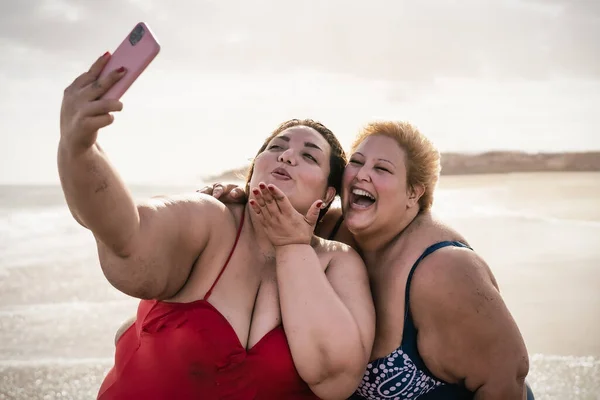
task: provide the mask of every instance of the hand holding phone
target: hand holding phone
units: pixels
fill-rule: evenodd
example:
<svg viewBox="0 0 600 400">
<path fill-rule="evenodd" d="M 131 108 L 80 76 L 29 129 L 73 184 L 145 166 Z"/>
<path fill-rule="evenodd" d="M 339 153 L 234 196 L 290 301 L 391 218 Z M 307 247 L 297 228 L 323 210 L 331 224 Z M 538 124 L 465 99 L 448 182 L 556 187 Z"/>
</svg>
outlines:
<svg viewBox="0 0 600 400">
<path fill-rule="evenodd" d="M 114 52 L 98 77 L 100 79 L 106 76 L 114 70 L 124 67 L 126 71 L 125 75 L 104 94 L 100 98 L 119 100 L 134 82 L 154 59 L 158 54 L 160 50 L 160 46 L 156 38 L 145 23 L 139 22 Z"/>
</svg>

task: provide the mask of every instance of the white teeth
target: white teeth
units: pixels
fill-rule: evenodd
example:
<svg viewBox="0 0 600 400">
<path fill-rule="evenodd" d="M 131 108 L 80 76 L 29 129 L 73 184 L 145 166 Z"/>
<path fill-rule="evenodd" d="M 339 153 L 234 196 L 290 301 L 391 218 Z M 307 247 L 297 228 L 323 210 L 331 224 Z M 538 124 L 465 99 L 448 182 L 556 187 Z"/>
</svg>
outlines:
<svg viewBox="0 0 600 400">
<path fill-rule="evenodd" d="M 352 192 L 353 194 L 358 195 L 364 196 L 369 198 L 374 201 L 375 201 L 375 198 L 369 193 L 363 190 L 359 189 L 353 189 Z"/>
</svg>

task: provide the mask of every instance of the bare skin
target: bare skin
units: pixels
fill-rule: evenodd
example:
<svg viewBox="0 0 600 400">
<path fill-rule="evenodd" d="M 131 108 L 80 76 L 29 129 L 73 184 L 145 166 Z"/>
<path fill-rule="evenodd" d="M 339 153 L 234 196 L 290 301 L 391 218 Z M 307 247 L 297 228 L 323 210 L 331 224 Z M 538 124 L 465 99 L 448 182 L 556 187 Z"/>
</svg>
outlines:
<svg viewBox="0 0 600 400">
<path fill-rule="evenodd" d="M 294 127 L 283 132 L 288 139 L 274 138 L 278 148 L 261 153 L 257 159 L 252 186 L 257 192 L 253 197 L 254 205 L 224 205 L 212 197 L 197 193 L 152 199 L 137 204 L 117 172 L 96 142 L 99 129 L 113 122 L 110 112 L 121 111 L 121 102 L 96 100 L 126 73 L 116 71 L 100 81 L 96 79 L 109 58 L 106 54 L 66 89 L 61 112 L 61 137 L 58 153 L 59 172 L 67 203 L 75 219 L 94 234 L 97 242 L 101 267 L 108 281 L 120 291 L 134 297 L 174 302 L 191 302 L 202 298 L 217 277 L 229 254 L 241 221 L 245 221 L 236 250 L 210 299 L 211 304 L 223 314 L 243 345 L 249 349 L 276 326 L 284 325 L 295 365 L 301 377 L 319 397 L 326 399 L 346 399 L 359 382 L 370 352 L 374 333 L 374 312 L 363 262 L 354 250 L 345 245 L 316 238 L 313 233 L 320 204 L 332 199 L 336 189 L 327 187 L 329 144 L 319 133 L 307 127 Z M 276 166 L 288 169 L 289 179 L 281 181 L 272 172 Z"/>
<path fill-rule="evenodd" d="M 428 369 L 437 377 L 449 383 L 462 384 L 479 399 L 521 399 L 526 397 L 525 378 L 528 371 L 527 351 L 522 337 L 498 290 L 496 281 L 486 263 L 473 251 L 456 247 L 445 247 L 424 258 L 415 273 L 410 287 L 411 311 L 418 333 L 417 340 L 419 351 Z M 371 359 L 386 355 L 398 348 L 402 340 L 404 295 L 409 269 L 428 246 L 443 240 L 466 242 L 465 238 L 421 208 L 420 199 L 426 189 L 420 185 L 409 185 L 407 179 L 406 154 L 393 138 L 374 134 L 361 142 L 351 156 L 344 175 L 342 196 L 346 227 L 352 234 L 358 245 L 367 266 L 377 314 L 376 338 Z M 362 190 L 371 193 L 373 201 L 366 204 L 357 194 Z"/>
<path fill-rule="evenodd" d="M 448 247 L 439 250 L 422 260 L 412 279 L 410 293 L 412 317 L 418 330 L 417 342 L 420 354 L 429 370 L 437 377 L 449 383 L 464 384 L 467 389 L 475 393 L 475 399 L 526 399 L 525 382 L 529 366 L 527 351 L 520 331 L 501 297 L 495 277 L 483 259 L 469 249 Z M 395 142 L 385 141 L 365 143 L 372 146 L 356 149 L 361 153 L 352 167 L 352 160 L 346 170 L 342 202 L 347 210 L 351 186 L 361 181 L 359 185 L 378 194 L 376 211 L 357 210 L 355 214 L 349 213 L 354 232 L 349 231 L 346 219 L 332 239 L 352 246 L 359 250 L 367 266 L 376 312 L 376 334 L 370 360 L 375 360 L 389 354 L 400 346 L 404 325 L 404 307 L 406 283 L 410 269 L 427 247 L 442 241 L 457 241 L 468 245 L 468 241 L 458 232 L 426 211 L 421 211 L 417 203 L 424 189 L 406 187 L 404 156 L 401 149 L 394 150 Z M 342 215 L 342 210 L 331 208 L 314 232 L 321 237 L 330 237 L 332 228 Z M 226 202 L 244 202 L 243 193 L 233 197 L 228 196 L 234 185 L 220 188 L 219 198 Z M 392 161 L 394 165 L 379 162 L 381 158 Z M 203 192 L 211 194 L 213 188 L 204 188 Z"/>
<path fill-rule="evenodd" d="M 528 371 L 528 356 L 520 331 L 501 297 L 497 283 L 488 265 L 472 250 L 451 247 L 439 250 L 422 260 L 412 279 L 410 296 L 413 319 L 418 332 L 417 341 L 420 354 L 429 370 L 437 377 L 449 383 L 463 384 L 476 394 L 476 399 L 524 399 L 524 381 Z M 418 215 L 385 250 L 379 253 L 363 252 L 363 258 L 367 265 L 376 311 L 376 335 L 370 360 L 374 360 L 389 354 L 400 346 L 404 324 L 404 304 L 406 284 L 410 268 L 427 247 L 440 241 L 457 241 L 468 244 L 464 237 L 428 212 Z M 343 240 L 348 233 L 344 222 L 333 240 Z M 329 232 L 317 230 L 317 234 L 326 236 Z M 332 214 L 341 215 L 341 210 L 331 210 Z"/>
</svg>

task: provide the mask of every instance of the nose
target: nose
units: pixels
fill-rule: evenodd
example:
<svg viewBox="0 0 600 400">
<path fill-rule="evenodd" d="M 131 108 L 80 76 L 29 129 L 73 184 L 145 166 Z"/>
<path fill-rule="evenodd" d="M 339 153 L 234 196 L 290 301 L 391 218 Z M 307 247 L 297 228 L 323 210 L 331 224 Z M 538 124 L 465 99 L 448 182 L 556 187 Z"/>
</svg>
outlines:
<svg viewBox="0 0 600 400">
<path fill-rule="evenodd" d="M 294 153 L 292 149 L 287 149 L 280 154 L 278 158 L 278 161 L 292 166 L 296 165 L 296 161 Z"/>
<path fill-rule="evenodd" d="M 367 169 L 366 165 L 361 165 L 356 174 L 356 180 L 361 181 L 371 181 L 371 179 Z"/>
</svg>

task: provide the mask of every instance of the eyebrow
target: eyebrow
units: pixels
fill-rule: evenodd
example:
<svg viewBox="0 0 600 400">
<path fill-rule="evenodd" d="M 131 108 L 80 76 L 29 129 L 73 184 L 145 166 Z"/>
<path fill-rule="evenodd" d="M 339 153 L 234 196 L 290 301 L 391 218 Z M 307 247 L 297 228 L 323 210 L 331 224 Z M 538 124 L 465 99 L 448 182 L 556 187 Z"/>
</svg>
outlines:
<svg viewBox="0 0 600 400">
<path fill-rule="evenodd" d="M 323 151 L 320 147 L 315 144 L 311 142 L 304 142 L 304 146 L 307 147 L 316 149 L 321 151 L 322 153 Z M 276 136 L 275 139 L 281 139 L 287 142 L 290 142 L 290 138 L 288 136 L 282 135 L 280 136 Z"/>
<path fill-rule="evenodd" d="M 393 166 L 395 166 L 394 163 L 393 163 L 390 161 L 386 159 L 379 158 L 378 161 L 381 161 L 386 162 L 392 165 Z"/>
<path fill-rule="evenodd" d="M 390 161 L 386 159 L 380 158 L 378 158 L 377 161 L 381 161 L 386 162 L 395 167 L 395 164 Z M 363 154 L 359 152 L 356 152 L 352 155 L 362 155 L 360 156 L 365 157 L 364 154 Z"/>
</svg>

